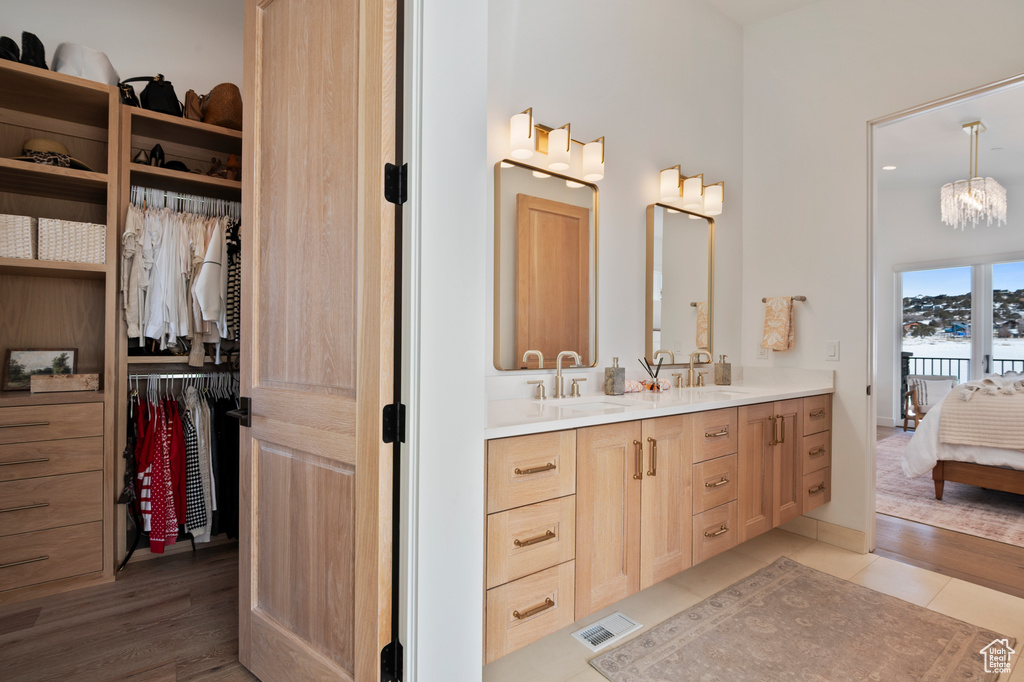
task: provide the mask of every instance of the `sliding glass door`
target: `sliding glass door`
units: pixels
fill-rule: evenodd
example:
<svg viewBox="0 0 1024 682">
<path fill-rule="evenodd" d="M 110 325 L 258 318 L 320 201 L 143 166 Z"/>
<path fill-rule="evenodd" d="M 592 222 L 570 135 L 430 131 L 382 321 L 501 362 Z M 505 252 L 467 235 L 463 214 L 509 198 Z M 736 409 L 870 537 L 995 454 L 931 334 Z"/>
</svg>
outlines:
<svg viewBox="0 0 1024 682">
<path fill-rule="evenodd" d="M 974 311 L 972 276 L 972 267 L 963 267 L 908 271 L 901 273 L 902 293 L 902 350 L 908 361 L 908 374 L 955 376 L 961 382 L 969 380 L 972 374 Z"/>
<path fill-rule="evenodd" d="M 986 367 L 987 372 L 1003 374 L 1011 371 L 1024 372 L 1024 262 L 999 263 L 991 265 L 991 316 L 991 333 L 988 337 L 988 347 L 985 351 Z"/>
</svg>

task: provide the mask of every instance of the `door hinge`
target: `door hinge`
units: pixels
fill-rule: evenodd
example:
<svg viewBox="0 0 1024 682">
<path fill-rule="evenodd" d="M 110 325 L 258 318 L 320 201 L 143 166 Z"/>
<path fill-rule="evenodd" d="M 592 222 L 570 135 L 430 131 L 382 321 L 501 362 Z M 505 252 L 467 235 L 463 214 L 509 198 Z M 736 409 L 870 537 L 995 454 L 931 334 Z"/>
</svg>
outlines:
<svg viewBox="0 0 1024 682">
<path fill-rule="evenodd" d="M 871 396 L 871 391 L 872 387 L 871 385 L 867 385 L 867 396 Z"/>
<path fill-rule="evenodd" d="M 403 649 L 399 639 L 395 639 L 381 649 L 381 682 L 400 682 L 403 674 Z"/>
<path fill-rule="evenodd" d="M 384 174 L 384 191 L 385 199 L 389 202 L 399 206 L 403 204 L 407 201 L 407 196 L 408 164 L 403 164 L 399 166 L 386 162 Z"/>
<path fill-rule="evenodd" d="M 251 398 L 243 396 L 239 398 L 239 408 L 235 410 L 226 411 L 227 416 L 233 417 L 238 419 L 242 427 L 251 427 Z"/>
<path fill-rule="evenodd" d="M 383 443 L 405 442 L 405 417 L 406 405 L 399 403 L 394 403 L 383 406 Z"/>
</svg>

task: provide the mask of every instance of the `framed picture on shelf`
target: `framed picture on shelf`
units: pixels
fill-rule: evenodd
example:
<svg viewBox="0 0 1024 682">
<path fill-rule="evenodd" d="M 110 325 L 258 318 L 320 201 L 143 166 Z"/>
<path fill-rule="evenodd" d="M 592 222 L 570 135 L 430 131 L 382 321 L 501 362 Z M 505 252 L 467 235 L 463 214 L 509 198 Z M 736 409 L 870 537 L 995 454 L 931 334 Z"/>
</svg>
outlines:
<svg viewBox="0 0 1024 682">
<path fill-rule="evenodd" d="M 77 370 L 77 349 L 63 349 L 7 349 L 6 359 L 4 364 L 2 390 L 29 390 L 31 377 L 35 375 L 47 375 L 74 374 Z"/>
</svg>

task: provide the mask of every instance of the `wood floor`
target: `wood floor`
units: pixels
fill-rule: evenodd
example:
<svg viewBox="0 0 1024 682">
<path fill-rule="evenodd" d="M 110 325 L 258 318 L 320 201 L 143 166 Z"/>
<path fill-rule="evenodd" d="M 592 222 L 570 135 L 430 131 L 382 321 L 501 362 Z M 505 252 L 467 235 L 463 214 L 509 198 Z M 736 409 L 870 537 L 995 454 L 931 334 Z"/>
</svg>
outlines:
<svg viewBox="0 0 1024 682">
<path fill-rule="evenodd" d="M 0 607 L 0 677 L 4 682 L 70 680 L 77 682 L 136 680 L 147 682 L 257 680 L 237 662 L 238 564 L 237 543 L 199 551 L 129 564 L 114 583 L 6 606 Z"/>
</svg>

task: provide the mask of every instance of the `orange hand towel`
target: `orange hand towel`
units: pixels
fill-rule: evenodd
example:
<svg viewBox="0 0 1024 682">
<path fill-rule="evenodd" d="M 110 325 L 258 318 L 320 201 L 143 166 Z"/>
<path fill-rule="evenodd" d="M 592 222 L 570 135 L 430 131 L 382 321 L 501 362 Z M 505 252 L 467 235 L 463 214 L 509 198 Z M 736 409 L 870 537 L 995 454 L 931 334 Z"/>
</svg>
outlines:
<svg viewBox="0 0 1024 682">
<path fill-rule="evenodd" d="M 697 350 L 709 350 L 709 332 L 707 301 L 697 303 L 696 343 Z"/>
<path fill-rule="evenodd" d="M 795 334 L 793 320 L 793 297 L 768 297 L 765 304 L 765 317 L 763 335 L 761 347 L 776 351 L 784 351 L 792 349 L 795 344 Z"/>
</svg>

